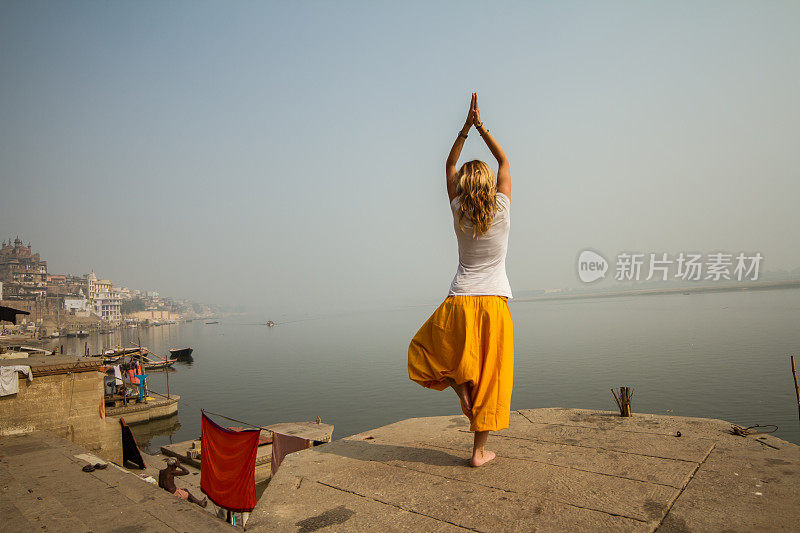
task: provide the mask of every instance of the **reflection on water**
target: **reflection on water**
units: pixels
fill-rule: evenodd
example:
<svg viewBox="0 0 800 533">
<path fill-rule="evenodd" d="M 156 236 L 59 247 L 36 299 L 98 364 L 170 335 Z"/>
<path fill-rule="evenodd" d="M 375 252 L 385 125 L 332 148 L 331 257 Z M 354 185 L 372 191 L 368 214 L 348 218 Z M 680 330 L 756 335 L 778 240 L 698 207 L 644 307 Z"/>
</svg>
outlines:
<svg viewBox="0 0 800 533">
<path fill-rule="evenodd" d="M 151 421 L 146 423 L 131 425 L 130 427 L 136 441 L 140 448 L 149 454 L 155 454 L 160 452 L 160 447 L 165 444 L 170 444 L 184 439 L 173 440 L 173 436 L 181 427 L 178 415 L 175 414 L 168 417 Z M 155 438 L 158 438 L 158 444 L 152 444 Z"/>
</svg>

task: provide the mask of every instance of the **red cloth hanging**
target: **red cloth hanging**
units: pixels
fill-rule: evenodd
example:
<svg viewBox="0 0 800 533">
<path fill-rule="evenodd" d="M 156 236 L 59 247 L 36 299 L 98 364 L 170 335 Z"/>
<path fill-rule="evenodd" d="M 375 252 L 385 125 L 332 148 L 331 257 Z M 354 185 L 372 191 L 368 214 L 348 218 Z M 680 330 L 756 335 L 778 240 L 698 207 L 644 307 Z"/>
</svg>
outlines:
<svg viewBox="0 0 800 533">
<path fill-rule="evenodd" d="M 215 423 L 203 413 L 201 429 L 201 491 L 218 506 L 237 512 L 250 512 L 256 505 L 255 475 L 255 464 L 260 430 L 231 431 Z"/>
</svg>

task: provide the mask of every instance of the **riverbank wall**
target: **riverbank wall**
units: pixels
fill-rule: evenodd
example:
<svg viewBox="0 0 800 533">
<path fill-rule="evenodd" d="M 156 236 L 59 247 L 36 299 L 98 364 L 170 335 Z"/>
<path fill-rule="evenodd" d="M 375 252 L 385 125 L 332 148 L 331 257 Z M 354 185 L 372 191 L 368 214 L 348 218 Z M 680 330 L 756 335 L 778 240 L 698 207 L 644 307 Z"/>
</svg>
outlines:
<svg viewBox="0 0 800 533">
<path fill-rule="evenodd" d="M 118 419 L 106 418 L 102 408 L 104 388 L 103 380 L 105 375 L 101 370 L 102 361 L 82 361 L 75 357 L 57 356 L 0 360 L 0 366 L 17 365 L 31 366 L 33 378 L 31 382 L 22 374 L 18 374 L 19 391 L 15 394 L 0 396 L 0 437 L 23 435 L 39 430 L 45 430 L 83 447 L 107 460 L 122 463 L 121 431 Z"/>
</svg>

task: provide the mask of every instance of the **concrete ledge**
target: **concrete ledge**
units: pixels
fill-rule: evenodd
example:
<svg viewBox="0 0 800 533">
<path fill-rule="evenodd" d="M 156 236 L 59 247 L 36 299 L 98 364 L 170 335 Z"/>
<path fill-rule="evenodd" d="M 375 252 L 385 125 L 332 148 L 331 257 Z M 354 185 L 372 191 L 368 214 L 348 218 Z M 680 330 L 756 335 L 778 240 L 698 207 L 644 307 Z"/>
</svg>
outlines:
<svg viewBox="0 0 800 533">
<path fill-rule="evenodd" d="M 5 531 L 204 531 L 231 531 L 230 526 L 214 517 L 208 512 L 140 479 L 135 475 L 111 464 L 105 469 L 87 473 L 81 470 L 84 465 L 98 460 L 84 449 L 50 433 L 38 431 L 24 436 L 0 438 L 0 530 Z"/>
<path fill-rule="evenodd" d="M 407 420 L 287 456 L 248 521 L 248 530 L 309 531 L 423 530 L 445 531 L 719 531 L 792 530 L 800 521 L 800 482 L 800 447 L 770 436 L 739 437 L 729 434 L 730 423 L 719 420 L 637 414 L 624 420 L 612 412 L 554 408 L 514 411 L 509 429 L 491 434 L 489 446 L 499 457 L 485 467 L 475 469 L 465 466 L 473 443 L 465 416 L 432 417 Z"/>
</svg>

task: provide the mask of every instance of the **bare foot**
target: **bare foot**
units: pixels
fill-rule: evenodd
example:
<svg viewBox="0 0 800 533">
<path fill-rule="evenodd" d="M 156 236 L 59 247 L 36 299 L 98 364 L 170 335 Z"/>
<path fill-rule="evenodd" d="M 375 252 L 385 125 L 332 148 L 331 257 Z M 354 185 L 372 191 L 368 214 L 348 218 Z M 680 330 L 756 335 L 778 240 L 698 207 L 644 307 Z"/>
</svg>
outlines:
<svg viewBox="0 0 800 533">
<path fill-rule="evenodd" d="M 479 467 L 493 460 L 496 456 L 494 452 L 485 450 L 473 455 L 469 462 L 471 467 Z"/>
</svg>

